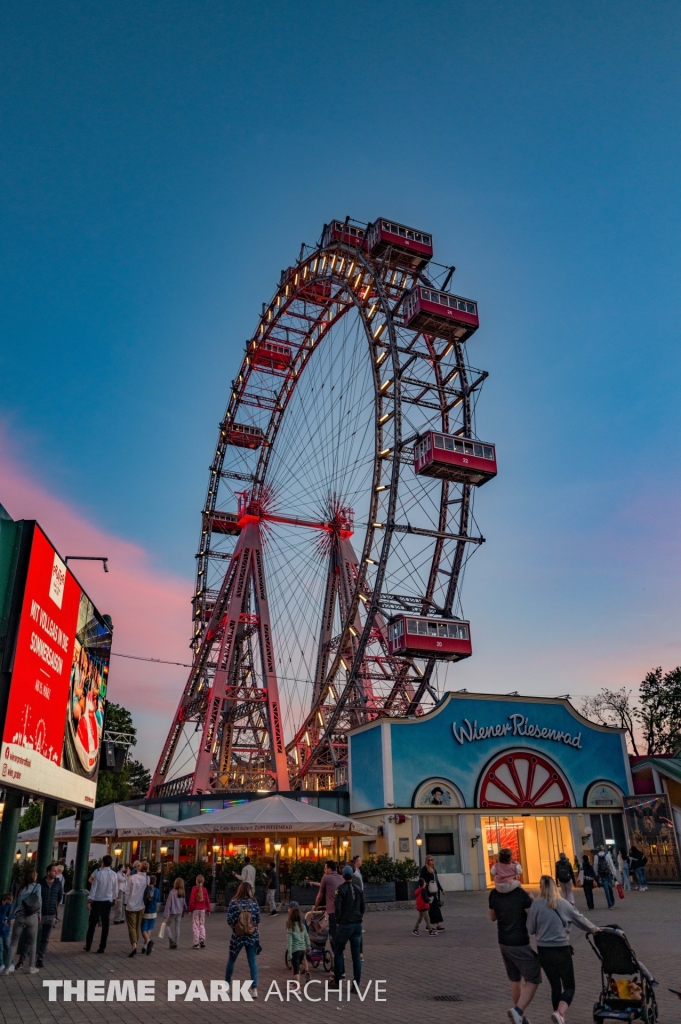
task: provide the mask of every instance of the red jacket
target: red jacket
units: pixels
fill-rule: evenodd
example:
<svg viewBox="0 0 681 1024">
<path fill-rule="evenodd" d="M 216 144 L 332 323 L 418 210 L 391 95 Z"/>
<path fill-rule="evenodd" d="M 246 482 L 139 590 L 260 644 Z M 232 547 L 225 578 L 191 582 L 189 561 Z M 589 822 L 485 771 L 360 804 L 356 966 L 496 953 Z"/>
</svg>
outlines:
<svg viewBox="0 0 681 1024">
<path fill-rule="evenodd" d="M 420 911 L 428 911 L 430 908 L 430 900 L 428 896 L 426 887 L 416 888 L 415 894 L 416 908 Z"/>
<path fill-rule="evenodd" d="M 209 913 L 211 909 L 209 894 L 205 885 L 205 883 L 202 888 L 203 900 L 199 902 L 198 895 L 199 889 L 198 885 L 194 886 L 191 891 L 188 907 L 189 912 L 196 910 L 204 910 Z"/>
</svg>

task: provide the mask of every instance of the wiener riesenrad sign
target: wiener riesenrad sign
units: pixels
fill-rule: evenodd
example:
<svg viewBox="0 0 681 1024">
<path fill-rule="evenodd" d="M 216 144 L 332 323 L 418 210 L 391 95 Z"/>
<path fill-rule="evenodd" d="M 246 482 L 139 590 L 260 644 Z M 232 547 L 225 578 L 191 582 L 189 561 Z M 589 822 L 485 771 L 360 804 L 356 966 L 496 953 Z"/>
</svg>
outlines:
<svg viewBox="0 0 681 1024">
<path fill-rule="evenodd" d="M 581 732 L 574 735 L 566 731 L 537 725 L 530 722 L 527 716 L 518 713 L 508 716 L 507 722 L 484 726 L 478 726 L 476 719 L 472 722 L 465 718 L 458 728 L 456 721 L 452 725 L 453 735 L 457 742 L 462 745 L 466 742 L 473 742 L 505 737 L 520 737 L 547 740 L 567 745 L 581 751 Z"/>
</svg>

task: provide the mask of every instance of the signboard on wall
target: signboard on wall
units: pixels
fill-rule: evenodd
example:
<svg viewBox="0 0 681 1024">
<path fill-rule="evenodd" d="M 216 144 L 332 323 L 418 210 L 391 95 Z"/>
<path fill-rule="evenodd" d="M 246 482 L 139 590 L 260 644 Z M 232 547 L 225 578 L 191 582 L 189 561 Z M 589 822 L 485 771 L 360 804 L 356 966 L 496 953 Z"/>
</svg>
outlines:
<svg viewBox="0 0 681 1024">
<path fill-rule="evenodd" d="M 624 797 L 625 818 L 631 847 L 636 846 L 646 857 L 645 874 L 648 881 L 681 881 L 681 868 L 673 819 L 667 795 L 657 795 L 648 797 Z"/>
<path fill-rule="evenodd" d="M 112 632 L 38 525 L 33 525 L 33 534 L 14 652 L 11 680 L 0 754 L 0 783 L 83 807 L 94 807 L 102 736 Z"/>
</svg>

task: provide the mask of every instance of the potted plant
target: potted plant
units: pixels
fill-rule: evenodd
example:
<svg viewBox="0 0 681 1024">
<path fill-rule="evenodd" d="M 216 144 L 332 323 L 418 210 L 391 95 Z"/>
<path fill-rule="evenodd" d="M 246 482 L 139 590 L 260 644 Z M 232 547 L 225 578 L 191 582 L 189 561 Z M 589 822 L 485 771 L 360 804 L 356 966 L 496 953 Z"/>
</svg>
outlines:
<svg viewBox="0 0 681 1024">
<path fill-rule="evenodd" d="M 370 857 L 362 862 L 361 871 L 364 884 L 364 898 L 366 903 L 381 902 L 392 902 L 396 900 L 395 889 L 395 882 L 396 862 L 386 854 L 380 854 L 376 856 Z"/>
<path fill-rule="evenodd" d="M 320 887 L 311 883 L 320 882 L 324 872 L 323 861 L 304 859 L 293 862 L 290 868 L 291 899 L 296 901 L 303 906 L 311 906 L 315 901 Z"/>
<path fill-rule="evenodd" d="M 410 858 L 395 861 L 395 886 L 396 900 L 401 901 L 413 900 L 418 877 L 419 870 L 418 866 L 414 860 Z"/>
</svg>

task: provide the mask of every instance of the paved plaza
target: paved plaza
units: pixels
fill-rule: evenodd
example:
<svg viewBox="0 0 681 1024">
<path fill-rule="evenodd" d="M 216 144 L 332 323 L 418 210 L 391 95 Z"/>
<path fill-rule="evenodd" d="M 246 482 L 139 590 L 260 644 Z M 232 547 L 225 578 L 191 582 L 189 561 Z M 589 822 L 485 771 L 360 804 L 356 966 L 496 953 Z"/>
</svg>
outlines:
<svg viewBox="0 0 681 1024">
<path fill-rule="evenodd" d="M 459 1024 L 475 1021 L 485 1024 L 505 1024 L 509 990 L 496 945 L 496 927 L 486 919 L 486 893 L 449 893 L 443 909 L 447 931 L 438 937 L 413 937 L 411 932 L 416 914 L 411 911 L 371 912 L 365 918 L 363 990 L 370 979 L 384 979 L 386 1002 L 374 1002 L 375 987 L 362 1004 L 355 994 L 349 1004 L 331 992 L 328 1002 L 281 1003 L 275 996 L 263 999 L 274 979 L 285 994 L 288 975 L 284 966 L 285 914 L 262 920 L 259 1001 L 247 1003 L 167 1001 L 167 979 L 202 979 L 208 992 L 210 979 L 223 979 L 229 935 L 224 913 L 213 914 L 208 923 L 206 949 L 192 950 L 190 921 L 185 917 L 180 949 L 169 952 L 166 941 L 157 940 L 152 956 L 129 959 L 126 925 L 112 926 L 106 955 L 84 954 L 81 945 L 53 941 L 44 969 L 38 974 L 0 977 L 0 1018 L 4 1024 L 78 1024 L 126 1021 L 202 1024 L 219 1016 L 262 1024 L 273 1021 L 330 1021 L 344 1018 L 360 1021 L 390 1020 L 413 1024 L 426 1018 Z M 681 889 L 652 889 L 645 893 L 631 892 L 608 913 L 601 890 L 596 893 L 597 909 L 590 915 L 597 924 L 616 922 L 624 928 L 638 955 L 660 981 L 657 993 L 662 1023 L 681 1024 L 681 1002 L 666 990 L 681 983 Z M 42 981 L 46 979 L 104 979 L 156 979 L 155 1002 L 62 1002 L 50 1002 Z M 589 1024 L 599 988 L 598 964 L 581 932 L 573 931 L 577 993 L 569 1018 L 570 1024 Z M 544 981 L 528 1012 L 531 1023 L 550 1021 L 549 986 Z M 244 953 L 240 954 L 235 977 L 248 978 Z M 582 892 L 577 892 L 577 908 L 586 911 Z M 311 988 L 313 997 L 323 990 L 323 985 Z M 321 968 L 312 978 L 328 978 Z"/>
</svg>

